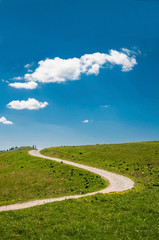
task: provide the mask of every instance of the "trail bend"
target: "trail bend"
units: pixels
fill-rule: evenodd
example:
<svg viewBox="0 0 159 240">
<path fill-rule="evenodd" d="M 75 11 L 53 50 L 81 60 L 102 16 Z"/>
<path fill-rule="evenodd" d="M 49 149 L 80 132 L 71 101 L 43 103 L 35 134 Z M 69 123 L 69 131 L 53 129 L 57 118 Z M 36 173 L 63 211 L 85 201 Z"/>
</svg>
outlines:
<svg viewBox="0 0 159 240">
<path fill-rule="evenodd" d="M 65 160 L 46 156 L 42 155 L 39 150 L 32 150 L 28 153 L 32 156 L 38 157 L 51 160 L 58 162 L 62 162 L 69 165 L 74 166 L 78 168 L 84 169 L 90 172 L 97 174 L 103 178 L 109 181 L 109 185 L 105 188 L 101 190 L 90 193 L 78 195 L 66 196 L 56 198 L 52 198 L 36 200 L 19 203 L 9 205 L 1 206 L 0 207 L 0 212 L 14 210 L 18 210 L 28 208 L 53 202 L 62 201 L 68 199 L 75 199 L 83 197 L 88 196 L 94 195 L 98 193 L 104 193 L 102 194 L 114 192 L 119 192 L 131 189 L 134 187 L 134 183 L 130 178 L 114 173 L 104 170 L 93 167 L 88 166 L 81 164 Z"/>
</svg>

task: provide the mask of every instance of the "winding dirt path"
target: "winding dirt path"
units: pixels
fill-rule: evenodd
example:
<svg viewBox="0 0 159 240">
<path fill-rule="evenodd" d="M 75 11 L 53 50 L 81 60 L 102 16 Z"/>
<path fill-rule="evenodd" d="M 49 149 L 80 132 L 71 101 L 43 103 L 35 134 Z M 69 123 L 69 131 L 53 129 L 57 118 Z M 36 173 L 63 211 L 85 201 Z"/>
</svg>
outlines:
<svg viewBox="0 0 159 240">
<path fill-rule="evenodd" d="M 109 181 L 109 186 L 101 190 L 94 192 L 85 194 L 69 196 L 65 196 L 56 198 L 53 198 L 38 200 L 29 201 L 21 203 L 18 203 L 10 205 L 0 206 L 0 212 L 6 211 L 23 209 L 28 208 L 53 202 L 62 201 L 68 199 L 75 199 L 83 197 L 88 196 L 94 195 L 98 193 L 103 193 L 103 194 L 112 192 L 116 192 L 128 190 L 133 188 L 134 187 L 134 183 L 130 178 L 117 174 L 100 169 L 93 167 L 88 166 L 65 160 L 55 158 L 46 156 L 40 154 L 39 150 L 32 150 L 28 152 L 30 155 L 42 158 L 49 159 L 54 161 L 61 162 L 61 161 L 66 164 L 70 165 L 83 169 L 87 170 L 91 172 L 99 175 L 103 178 Z"/>
</svg>

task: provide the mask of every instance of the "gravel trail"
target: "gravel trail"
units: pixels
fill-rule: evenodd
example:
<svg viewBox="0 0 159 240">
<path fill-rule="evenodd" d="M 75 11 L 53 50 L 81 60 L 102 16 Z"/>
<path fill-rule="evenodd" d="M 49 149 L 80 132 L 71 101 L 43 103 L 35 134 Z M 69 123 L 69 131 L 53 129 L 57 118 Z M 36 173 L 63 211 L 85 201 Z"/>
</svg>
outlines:
<svg viewBox="0 0 159 240">
<path fill-rule="evenodd" d="M 83 197 L 88 196 L 94 195 L 98 193 L 104 193 L 102 194 L 113 192 L 118 192 L 128 190 L 133 188 L 134 187 L 134 183 L 130 178 L 117 174 L 104 170 L 93 167 L 88 166 L 81 164 L 69 161 L 51 157 L 45 156 L 41 154 L 40 154 L 39 150 L 32 150 L 28 152 L 30 155 L 42 158 L 49 159 L 54 161 L 61 162 L 61 161 L 65 164 L 67 164 L 73 166 L 90 171 L 91 172 L 99 175 L 103 178 L 109 181 L 109 186 L 101 190 L 94 192 L 85 194 L 69 196 L 65 196 L 56 198 L 52 198 L 37 200 L 29 201 L 21 203 L 18 203 L 10 205 L 0 206 L 0 212 L 6 211 L 23 209 L 28 208 L 53 202 L 62 201 L 68 199 L 75 199 Z"/>
</svg>

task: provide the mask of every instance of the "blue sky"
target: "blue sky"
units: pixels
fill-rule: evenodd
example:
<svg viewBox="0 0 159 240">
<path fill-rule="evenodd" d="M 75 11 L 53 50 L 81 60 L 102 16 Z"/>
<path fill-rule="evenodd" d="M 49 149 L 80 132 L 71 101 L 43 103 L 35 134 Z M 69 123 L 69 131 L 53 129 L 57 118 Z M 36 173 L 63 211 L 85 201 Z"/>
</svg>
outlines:
<svg viewBox="0 0 159 240">
<path fill-rule="evenodd" d="M 159 61 L 159 19 L 158 15 L 159 9 L 159 1 L 137 0 L 118 1 L 112 0 L 82 0 L 78 1 L 66 0 L 31 0 L 24 1 L 20 0 L 0 0 L 0 7 L 0 91 L 0 149 L 5 149 L 13 146 L 30 145 L 36 144 L 40 148 L 50 146 L 125 142 L 159 140 L 159 81 L 158 77 Z"/>
</svg>

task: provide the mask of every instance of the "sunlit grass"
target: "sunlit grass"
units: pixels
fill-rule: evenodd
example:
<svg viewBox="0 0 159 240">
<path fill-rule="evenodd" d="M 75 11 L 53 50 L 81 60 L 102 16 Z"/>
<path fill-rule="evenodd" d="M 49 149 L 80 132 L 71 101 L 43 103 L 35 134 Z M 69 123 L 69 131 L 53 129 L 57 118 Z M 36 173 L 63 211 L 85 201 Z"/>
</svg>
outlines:
<svg viewBox="0 0 159 240">
<path fill-rule="evenodd" d="M 158 182 L 159 142 L 142 143 L 120 144 L 71 147 L 53 148 L 41 151 L 48 155 L 70 160 L 101 168 L 129 176 L 135 180 L 135 188 L 131 190 L 120 193 L 100 194 L 94 196 L 73 200 L 68 200 L 60 202 L 52 203 L 28 209 L 0 213 L 0 238 L 5 240 L 12 239 L 36 239 L 53 240 L 57 239 L 84 240 L 144 240 L 157 240 L 159 235 L 159 199 Z"/>
<path fill-rule="evenodd" d="M 106 186 L 106 182 L 100 177 L 87 171 L 86 171 L 60 163 L 55 162 L 50 160 L 46 160 L 35 157 L 30 156 L 26 151 L 10 151 L 12 152 L 0 153 L 0 205 L 5 205 L 14 203 L 19 202 L 23 202 L 29 200 L 44 198 L 55 197 L 67 195 L 82 194 L 88 192 L 90 192 L 104 188 Z"/>
</svg>

